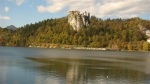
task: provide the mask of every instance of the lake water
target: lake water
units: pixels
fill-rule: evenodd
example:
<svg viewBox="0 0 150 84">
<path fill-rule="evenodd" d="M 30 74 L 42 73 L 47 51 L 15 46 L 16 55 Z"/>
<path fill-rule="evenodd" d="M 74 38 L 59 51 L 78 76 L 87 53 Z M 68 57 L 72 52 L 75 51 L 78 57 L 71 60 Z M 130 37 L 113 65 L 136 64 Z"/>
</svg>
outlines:
<svg viewBox="0 0 150 84">
<path fill-rule="evenodd" d="M 82 50 L 74 50 L 52 49 L 48 49 L 32 48 L 28 48 L 6 47 L 0 47 L 0 84 L 150 84 L 150 52 L 141 52 L 109 51 L 102 51 Z"/>
</svg>

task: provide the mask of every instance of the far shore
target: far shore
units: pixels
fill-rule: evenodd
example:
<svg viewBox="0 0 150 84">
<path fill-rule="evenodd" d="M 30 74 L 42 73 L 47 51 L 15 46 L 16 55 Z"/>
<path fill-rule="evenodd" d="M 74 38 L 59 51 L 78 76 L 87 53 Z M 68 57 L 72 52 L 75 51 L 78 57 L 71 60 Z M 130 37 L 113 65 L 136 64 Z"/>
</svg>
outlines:
<svg viewBox="0 0 150 84">
<path fill-rule="evenodd" d="M 89 47 L 75 46 L 70 46 L 72 47 L 68 46 L 60 46 L 62 47 L 58 46 L 60 47 L 56 46 L 51 46 L 47 47 L 41 46 L 28 46 L 31 48 L 46 48 L 57 49 L 55 48 L 62 49 L 71 49 L 84 50 L 94 50 L 99 51 L 97 50 L 104 51 L 108 50 L 113 51 L 137 51 L 135 50 L 125 50 L 112 48 L 99 48 Z"/>
<path fill-rule="evenodd" d="M 77 50 L 88 50 L 101 51 L 135 51 L 144 52 L 148 52 L 150 51 L 138 50 L 128 50 L 120 49 L 116 48 L 118 49 L 112 48 L 99 48 L 89 47 L 77 46 L 71 45 L 67 46 L 69 45 L 65 46 L 67 45 L 63 46 L 48 46 L 50 47 L 46 46 L 30 46 L 32 45 L 25 47 L 27 48 L 43 48 L 56 49 L 64 49 L 68 50 L 66 49 L 71 50 L 71 49 L 74 50 L 72 49 Z M 13 46 L 4 46 L 7 47 L 15 47 Z M 20 46 L 15 46 L 18 47 Z"/>
</svg>

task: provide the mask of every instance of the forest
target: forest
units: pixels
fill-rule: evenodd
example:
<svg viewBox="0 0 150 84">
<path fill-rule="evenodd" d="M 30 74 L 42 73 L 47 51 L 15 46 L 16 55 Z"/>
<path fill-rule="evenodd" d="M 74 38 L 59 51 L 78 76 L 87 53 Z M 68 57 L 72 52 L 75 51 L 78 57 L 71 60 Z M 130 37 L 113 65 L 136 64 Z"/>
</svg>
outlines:
<svg viewBox="0 0 150 84">
<path fill-rule="evenodd" d="M 90 21 L 90 26 L 82 28 L 79 32 L 76 31 L 72 29 L 72 28 L 68 23 L 67 16 L 65 17 L 53 19 L 49 19 L 34 23 L 35 24 L 28 24 L 19 28 L 16 30 L 11 30 L 4 28 L 0 28 L 0 46 L 5 46 L 24 47 L 28 47 L 30 46 L 35 47 L 39 46 L 40 47 L 51 48 L 55 47 L 56 48 L 67 47 L 65 48 L 69 47 L 73 48 L 75 46 L 81 47 L 98 48 L 108 48 L 112 49 L 131 50 L 135 50 L 142 51 L 140 50 L 148 51 L 150 48 L 150 44 L 146 41 L 148 37 L 144 32 L 140 30 L 139 25 L 141 25 L 146 28 L 150 28 L 150 20 L 144 20 L 137 17 L 128 19 L 120 19 L 122 18 L 112 19 L 109 18 L 105 20 L 95 17 L 96 16 L 91 16 Z"/>
</svg>

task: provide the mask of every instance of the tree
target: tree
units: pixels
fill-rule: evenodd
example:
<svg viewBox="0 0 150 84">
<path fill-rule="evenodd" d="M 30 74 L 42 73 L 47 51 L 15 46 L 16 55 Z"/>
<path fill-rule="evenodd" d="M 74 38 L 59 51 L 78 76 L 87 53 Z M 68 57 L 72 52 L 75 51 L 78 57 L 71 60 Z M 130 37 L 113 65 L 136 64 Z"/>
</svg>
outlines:
<svg viewBox="0 0 150 84">
<path fill-rule="evenodd" d="M 80 36 L 79 35 L 78 41 L 78 45 L 81 45 L 82 44 L 83 38 Z"/>
<path fill-rule="evenodd" d="M 5 38 L 2 36 L 0 36 L 0 46 L 4 46 L 5 44 Z"/>
<path fill-rule="evenodd" d="M 148 51 L 149 47 L 149 43 L 148 42 L 144 42 L 143 45 L 143 50 Z"/>
<path fill-rule="evenodd" d="M 137 45 L 137 50 L 143 50 L 143 41 L 138 41 L 136 45 Z"/>
<path fill-rule="evenodd" d="M 133 45 L 132 47 L 131 43 L 128 43 L 128 47 L 127 45 L 128 49 L 129 50 L 133 50 Z"/>
</svg>

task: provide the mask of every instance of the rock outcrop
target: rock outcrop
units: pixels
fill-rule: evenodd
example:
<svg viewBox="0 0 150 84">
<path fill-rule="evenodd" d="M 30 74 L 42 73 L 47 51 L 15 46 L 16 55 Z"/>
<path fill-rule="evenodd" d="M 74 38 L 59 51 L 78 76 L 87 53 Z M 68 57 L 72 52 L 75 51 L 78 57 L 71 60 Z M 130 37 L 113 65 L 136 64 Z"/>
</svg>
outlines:
<svg viewBox="0 0 150 84">
<path fill-rule="evenodd" d="M 79 11 L 69 11 L 68 16 L 68 23 L 72 26 L 74 30 L 78 31 L 82 28 L 88 26 L 89 26 L 90 13 L 87 13 L 86 11 L 82 14 L 81 15 Z"/>
</svg>

